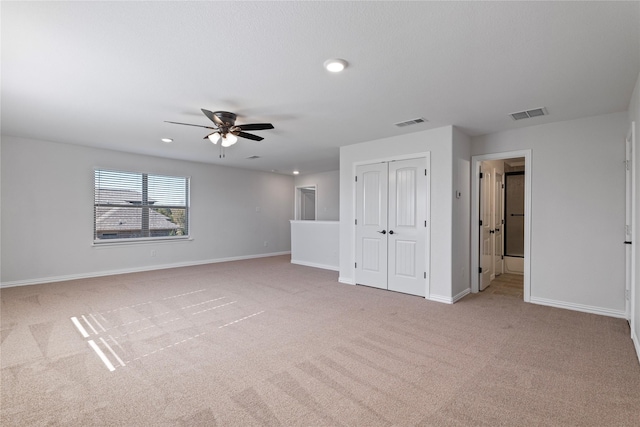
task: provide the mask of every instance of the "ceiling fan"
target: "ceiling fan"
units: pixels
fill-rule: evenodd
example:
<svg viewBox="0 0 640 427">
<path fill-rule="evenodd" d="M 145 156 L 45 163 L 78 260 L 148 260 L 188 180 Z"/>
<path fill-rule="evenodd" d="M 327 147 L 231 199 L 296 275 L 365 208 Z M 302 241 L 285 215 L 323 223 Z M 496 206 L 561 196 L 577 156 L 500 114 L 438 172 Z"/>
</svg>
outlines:
<svg viewBox="0 0 640 427">
<path fill-rule="evenodd" d="M 215 131 L 205 136 L 203 139 L 209 139 L 214 145 L 221 141 L 221 147 L 229 147 L 233 145 L 238 141 L 238 137 L 259 141 L 265 139 L 259 136 L 245 132 L 245 130 L 250 131 L 274 129 L 273 125 L 269 123 L 260 123 L 236 125 L 235 121 L 238 116 L 234 113 L 223 111 L 212 112 L 205 109 L 200 110 L 213 122 L 215 127 L 169 121 L 164 122 L 175 124 L 193 126 L 214 130 Z"/>
</svg>

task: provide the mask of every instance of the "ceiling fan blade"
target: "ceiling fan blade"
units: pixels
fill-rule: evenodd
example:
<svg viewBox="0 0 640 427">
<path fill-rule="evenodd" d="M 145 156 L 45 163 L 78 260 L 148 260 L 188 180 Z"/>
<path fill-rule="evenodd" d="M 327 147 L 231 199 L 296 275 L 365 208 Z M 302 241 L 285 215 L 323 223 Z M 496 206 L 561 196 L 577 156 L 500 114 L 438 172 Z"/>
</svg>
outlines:
<svg viewBox="0 0 640 427">
<path fill-rule="evenodd" d="M 222 121 L 212 112 L 208 110 L 204 109 L 201 109 L 201 110 L 205 116 L 206 116 L 218 126 L 223 125 Z"/>
<path fill-rule="evenodd" d="M 235 132 L 233 133 L 239 137 L 240 137 L 257 141 L 260 141 L 264 139 L 265 138 L 255 135 L 240 131 L 239 132 Z"/>
<path fill-rule="evenodd" d="M 169 121 L 165 121 L 166 123 L 170 123 L 175 124 L 192 126 L 204 128 L 210 129 L 217 130 L 217 128 L 208 126 L 205 126 L 193 124 L 184 123 Z"/>
<path fill-rule="evenodd" d="M 236 125 L 242 130 L 254 131 L 259 130 L 274 129 L 274 126 L 270 123 L 257 123 L 255 124 L 246 124 Z"/>
</svg>

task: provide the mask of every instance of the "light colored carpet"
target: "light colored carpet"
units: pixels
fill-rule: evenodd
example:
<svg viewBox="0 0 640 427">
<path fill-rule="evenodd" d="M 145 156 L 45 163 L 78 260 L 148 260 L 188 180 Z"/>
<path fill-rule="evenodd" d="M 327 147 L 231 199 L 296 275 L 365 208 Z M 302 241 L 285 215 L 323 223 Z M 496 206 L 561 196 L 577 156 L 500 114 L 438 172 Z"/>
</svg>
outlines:
<svg viewBox="0 0 640 427">
<path fill-rule="evenodd" d="M 337 273 L 289 264 L 289 257 L 268 258 L 5 289 L 1 291 L 1 425 L 6 426 L 49 425 L 184 426 L 481 426 L 514 425 L 640 426 L 640 368 L 624 320 L 522 303 L 521 298 L 487 293 L 469 296 L 451 306 L 403 294 L 337 283 Z M 87 334 L 84 338 L 73 317 Z"/>
</svg>

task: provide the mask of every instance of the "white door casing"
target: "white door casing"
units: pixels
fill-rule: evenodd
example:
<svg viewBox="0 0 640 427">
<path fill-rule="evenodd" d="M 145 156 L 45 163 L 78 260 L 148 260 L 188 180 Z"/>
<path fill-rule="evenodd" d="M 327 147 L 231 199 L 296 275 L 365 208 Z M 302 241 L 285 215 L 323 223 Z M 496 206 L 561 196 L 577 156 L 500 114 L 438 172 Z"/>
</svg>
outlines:
<svg viewBox="0 0 640 427">
<path fill-rule="evenodd" d="M 633 318 L 636 307 L 634 298 L 635 282 L 635 261 L 636 257 L 635 252 L 635 222 L 635 165 L 633 160 L 635 149 L 635 122 L 632 122 L 625 142 L 626 155 L 625 156 L 625 188 L 626 192 L 625 227 L 625 288 L 625 314 L 630 323 L 632 338 L 634 333 L 634 325 Z"/>
<path fill-rule="evenodd" d="M 494 242 L 493 251 L 494 266 L 493 271 L 494 276 L 500 276 L 504 271 L 504 240 L 503 236 L 504 222 L 504 191 L 503 174 L 494 171 L 494 177 L 495 181 L 493 197 L 493 228 L 494 232 L 493 237 Z"/>
<path fill-rule="evenodd" d="M 491 173 L 484 170 L 481 165 L 480 174 L 480 216 L 481 220 L 480 229 L 480 266 L 481 270 L 480 291 L 485 289 L 489 286 L 491 279 L 493 262 L 492 255 L 492 232 L 491 187 Z"/>
<path fill-rule="evenodd" d="M 481 266 L 481 227 L 478 222 L 482 218 L 481 207 L 481 184 L 480 174 L 482 162 L 489 161 L 523 157 L 525 161 L 525 195 L 524 248 L 524 293 L 523 298 L 525 302 L 530 302 L 532 293 L 531 264 L 530 256 L 531 252 L 532 215 L 531 190 L 532 177 L 534 173 L 532 158 L 532 148 L 512 151 L 486 154 L 472 156 L 471 199 L 471 269 L 474 273 L 471 277 L 471 292 L 476 293 L 480 291 L 481 275 L 478 271 Z"/>
<path fill-rule="evenodd" d="M 426 290 L 427 195 L 426 158 L 402 160 L 357 166 L 356 173 L 356 255 L 355 275 L 356 283 L 364 285 L 416 295 L 425 296 Z"/>
</svg>

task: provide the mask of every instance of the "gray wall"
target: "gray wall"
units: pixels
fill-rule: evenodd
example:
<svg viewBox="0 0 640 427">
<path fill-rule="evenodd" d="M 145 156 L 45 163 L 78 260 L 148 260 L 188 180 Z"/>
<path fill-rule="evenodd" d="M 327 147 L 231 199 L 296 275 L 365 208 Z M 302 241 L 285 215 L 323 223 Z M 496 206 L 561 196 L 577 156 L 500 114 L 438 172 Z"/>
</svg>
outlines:
<svg viewBox="0 0 640 427">
<path fill-rule="evenodd" d="M 633 288 L 632 292 L 633 302 L 635 309 L 631 320 L 632 324 L 633 339 L 638 357 L 640 361 L 640 267 L 640 250 L 638 250 L 638 238 L 640 234 L 638 227 L 640 227 L 640 206 L 638 202 L 640 199 L 640 73 L 639 73 L 631 101 L 629 107 L 629 114 L 628 121 L 630 123 L 635 121 L 636 150 L 634 154 L 633 161 L 635 165 L 636 175 L 635 185 L 636 193 L 635 192 L 636 207 L 633 232 L 635 239 L 633 246 L 635 253 L 635 282 L 631 285 Z"/>
<path fill-rule="evenodd" d="M 27 284 L 62 279 L 192 264 L 286 252 L 290 252 L 290 224 L 293 202 L 293 178 L 282 175 L 190 162 L 159 158 L 77 146 L 3 136 L 1 143 L 1 200 L 2 208 L 1 229 L 1 281 L 3 285 Z M 93 245 L 93 171 L 95 167 L 191 177 L 191 241 L 158 242 L 103 246 Z"/>
<path fill-rule="evenodd" d="M 470 292 L 471 283 L 470 268 L 470 210 L 471 190 L 470 139 L 465 133 L 454 127 L 452 136 L 453 150 L 453 187 L 452 208 L 453 215 L 452 240 L 452 289 L 451 294 L 454 301 Z M 431 182 L 432 188 L 440 183 Z M 456 198 L 456 192 L 460 193 L 460 197 Z"/>
<path fill-rule="evenodd" d="M 356 165 L 370 163 L 400 156 L 410 157 L 417 154 L 430 153 L 429 171 L 430 175 L 430 242 L 428 266 L 429 270 L 429 293 L 426 298 L 439 301 L 451 302 L 453 297 L 452 290 L 452 262 L 453 156 L 452 150 L 453 126 L 445 127 L 341 147 L 340 156 L 340 282 L 353 284 L 355 275 L 354 269 L 355 255 L 355 184 L 354 179 Z M 469 252 L 468 244 L 463 250 Z M 462 153 L 465 147 L 460 147 Z"/>
<path fill-rule="evenodd" d="M 624 317 L 625 257 L 624 240 L 625 200 L 624 143 L 628 126 L 626 113 L 612 114 L 535 126 L 472 138 L 472 155 L 488 154 L 525 149 L 532 149 L 531 180 L 531 302 L 541 303 L 617 316 Z"/>
</svg>

